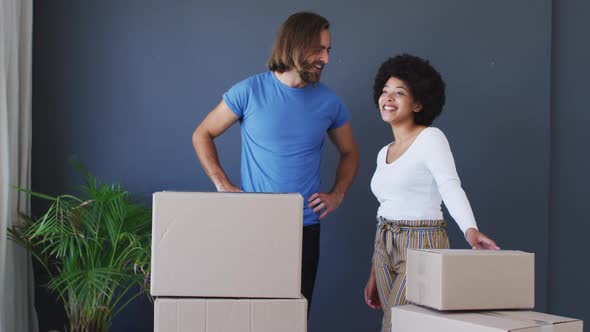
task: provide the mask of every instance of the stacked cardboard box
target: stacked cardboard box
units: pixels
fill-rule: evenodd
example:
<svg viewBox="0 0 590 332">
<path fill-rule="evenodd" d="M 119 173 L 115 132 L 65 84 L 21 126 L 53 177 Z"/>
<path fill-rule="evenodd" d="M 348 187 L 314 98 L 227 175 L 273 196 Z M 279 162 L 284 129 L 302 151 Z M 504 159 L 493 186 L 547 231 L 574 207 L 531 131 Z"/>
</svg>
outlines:
<svg viewBox="0 0 590 332">
<path fill-rule="evenodd" d="M 432 332 L 436 331 L 471 332 L 499 332 L 503 331 L 536 332 L 546 331 L 565 332 L 583 332 L 583 321 L 540 313 L 528 310 L 534 308 L 534 254 L 517 251 L 440 250 L 426 250 L 408 249 L 406 273 L 407 279 L 407 299 L 414 304 L 392 308 L 392 332 Z"/>
<path fill-rule="evenodd" d="M 176 192 L 158 192 L 153 195 L 153 212 L 151 293 L 155 298 L 155 331 L 243 332 L 306 332 L 307 301 L 301 296 L 301 260 L 303 199 L 300 194 L 216 193 Z"/>
</svg>

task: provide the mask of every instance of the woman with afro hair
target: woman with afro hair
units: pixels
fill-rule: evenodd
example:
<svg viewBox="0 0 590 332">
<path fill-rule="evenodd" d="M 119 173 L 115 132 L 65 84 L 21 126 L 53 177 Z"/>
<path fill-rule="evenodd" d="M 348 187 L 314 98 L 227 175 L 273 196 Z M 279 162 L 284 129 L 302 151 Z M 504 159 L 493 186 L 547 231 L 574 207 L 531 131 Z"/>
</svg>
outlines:
<svg viewBox="0 0 590 332">
<path fill-rule="evenodd" d="M 376 170 L 371 181 L 371 189 L 380 204 L 377 214 L 377 228 L 372 266 L 365 290 L 365 301 L 373 309 L 383 308 L 384 313 L 381 332 L 391 331 L 391 307 L 408 303 L 405 296 L 405 272 L 406 252 L 408 248 L 450 248 L 441 207 L 443 200 L 451 215 L 463 232 L 468 243 L 474 249 L 499 249 L 495 242 L 479 231 L 471 208 L 458 176 L 449 144 L 446 137 L 440 129 L 431 126 L 434 120 L 442 111 L 445 100 L 445 84 L 440 75 L 427 61 L 415 56 L 404 54 L 389 59 L 380 66 L 374 82 L 374 101 L 381 115 L 382 120 L 390 125 L 393 133 L 393 142 L 383 147 L 378 154 Z"/>
</svg>

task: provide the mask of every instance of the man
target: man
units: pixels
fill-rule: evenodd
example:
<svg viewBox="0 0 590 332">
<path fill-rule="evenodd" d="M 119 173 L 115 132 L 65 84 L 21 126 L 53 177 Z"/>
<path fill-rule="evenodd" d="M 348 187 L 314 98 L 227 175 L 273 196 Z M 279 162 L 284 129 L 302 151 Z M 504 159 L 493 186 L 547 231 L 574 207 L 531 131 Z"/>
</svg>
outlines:
<svg viewBox="0 0 590 332">
<path fill-rule="evenodd" d="M 320 220 L 340 206 L 345 194 L 352 182 L 358 166 L 358 152 L 349 121 L 350 115 L 347 108 L 334 92 L 319 82 L 322 71 L 329 59 L 330 43 L 329 23 L 324 17 L 308 12 L 300 12 L 292 15 L 282 24 L 268 63 L 269 71 L 248 78 L 238 83 L 225 93 L 221 101 L 207 116 L 193 134 L 193 145 L 203 168 L 219 191 L 230 192 L 300 192 L 304 198 L 302 292 L 308 301 L 310 308 L 319 257 Z M 241 122 L 242 152 L 241 169 L 242 187 L 238 188 L 228 178 L 220 164 L 214 140 L 237 121 Z M 338 150 L 340 157 L 335 183 L 329 192 L 320 192 L 320 168 L 323 142 L 326 132 Z"/>
</svg>

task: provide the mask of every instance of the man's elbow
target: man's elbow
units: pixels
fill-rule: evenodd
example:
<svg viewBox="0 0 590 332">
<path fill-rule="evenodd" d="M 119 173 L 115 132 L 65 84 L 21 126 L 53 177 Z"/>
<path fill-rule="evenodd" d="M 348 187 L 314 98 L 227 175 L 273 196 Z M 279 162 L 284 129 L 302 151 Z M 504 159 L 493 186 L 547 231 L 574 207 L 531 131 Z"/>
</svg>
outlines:
<svg viewBox="0 0 590 332">
<path fill-rule="evenodd" d="M 341 151 L 341 159 L 346 160 L 350 161 L 348 162 L 354 165 L 354 168 L 358 168 L 359 163 L 360 159 L 360 156 L 357 148 L 355 146 L 343 151 Z"/>
<path fill-rule="evenodd" d="M 201 143 L 212 140 L 212 137 L 203 125 L 201 123 L 195 130 L 192 135 L 192 142 L 195 148 L 197 148 Z"/>
<path fill-rule="evenodd" d="M 358 162 L 359 158 L 360 158 L 358 149 L 356 145 L 357 144 L 350 146 L 349 148 L 342 151 L 341 150 L 341 154 L 344 158 L 345 157 L 349 158 Z"/>
</svg>

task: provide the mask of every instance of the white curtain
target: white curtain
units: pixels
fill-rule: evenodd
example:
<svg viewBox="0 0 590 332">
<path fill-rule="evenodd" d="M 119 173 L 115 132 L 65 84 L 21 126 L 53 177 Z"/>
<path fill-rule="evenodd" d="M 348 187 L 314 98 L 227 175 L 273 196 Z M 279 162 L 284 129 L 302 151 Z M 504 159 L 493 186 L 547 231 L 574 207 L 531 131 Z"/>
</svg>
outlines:
<svg viewBox="0 0 590 332">
<path fill-rule="evenodd" d="M 0 332 L 19 332 L 38 331 L 37 317 L 34 307 L 34 288 L 31 258 L 26 251 L 7 239 L 7 228 L 17 222 L 17 210 L 29 212 L 30 203 L 27 196 L 14 190 L 11 186 L 30 187 L 31 156 L 31 71 L 32 29 L 32 0 L 0 0 Z"/>
</svg>

